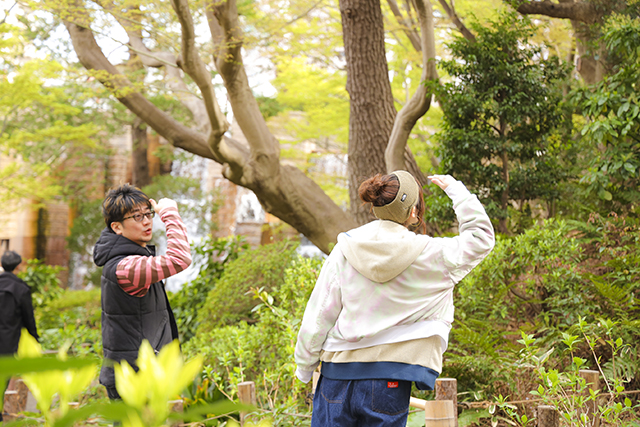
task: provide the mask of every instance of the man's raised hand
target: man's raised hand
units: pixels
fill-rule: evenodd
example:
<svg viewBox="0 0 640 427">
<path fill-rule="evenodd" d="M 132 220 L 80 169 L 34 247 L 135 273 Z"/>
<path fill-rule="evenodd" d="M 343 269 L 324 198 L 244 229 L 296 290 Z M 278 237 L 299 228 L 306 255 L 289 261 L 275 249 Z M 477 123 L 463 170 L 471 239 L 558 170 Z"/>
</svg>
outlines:
<svg viewBox="0 0 640 427">
<path fill-rule="evenodd" d="M 177 204 L 174 200 L 167 198 L 162 198 L 157 202 L 153 199 L 149 199 L 150 202 L 153 210 L 159 214 L 164 210 L 170 207 L 177 209 Z"/>
</svg>

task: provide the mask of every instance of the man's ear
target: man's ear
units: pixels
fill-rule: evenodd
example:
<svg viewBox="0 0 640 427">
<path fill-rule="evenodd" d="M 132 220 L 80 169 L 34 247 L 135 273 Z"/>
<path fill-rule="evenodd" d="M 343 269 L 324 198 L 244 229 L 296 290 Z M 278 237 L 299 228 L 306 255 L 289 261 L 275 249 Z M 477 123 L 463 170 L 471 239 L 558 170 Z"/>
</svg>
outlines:
<svg viewBox="0 0 640 427">
<path fill-rule="evenodd" d="M 122 224 L 119 222 L 112 222 L 110 225 L 112 231 L 119 235 L 122 235 L 123 231 L 122 228 Z"/>
</svg>

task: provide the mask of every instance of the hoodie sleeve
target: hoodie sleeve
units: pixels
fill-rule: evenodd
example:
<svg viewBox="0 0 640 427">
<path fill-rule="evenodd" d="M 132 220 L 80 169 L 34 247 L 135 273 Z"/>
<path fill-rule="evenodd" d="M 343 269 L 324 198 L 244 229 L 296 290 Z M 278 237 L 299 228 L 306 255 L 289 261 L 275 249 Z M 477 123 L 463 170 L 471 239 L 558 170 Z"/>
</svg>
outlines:
<svg viewBox="0 0 640 427">
<path fill-rule="evenodd" d="M 335 260 L 336 256 L 342 256 L 340 252 L 336 247 L 324 264 L 313 291 L 307 304 L 299 332 L 295 350 L 295 361 L 297 366 L 296 375 L 301 382 L 308 383 L 312 377 L 313 372 L 319 364 L 320 358 L 320 352 L 328 334 L 335 324 L 342 309 L 342 298 Z"/>
<path fill-rule="evenodd" d="M 150 286 L 154 283 L 176 274 L 187 268 L 192 262 L 189 244 L 185 227 L 178 212 L 175 208 L 166 208 L 159 214 L 166 226 L 167 240 L 166 256 L 143 256 L 137 255 L 127 256 L 118 263 L 116 273 L 119 285 L 130 295 L 142 297 L 147 293 Z"/>
<path fill-rule="evenodd" d="M 491 251 L 495 244 L 494 230 L 490 220 L 477 196 L 469 192 L 462 182 L 456 181 L 447 187 L 445 191 L 452 201 L 459 225 L 459 236 L 441 239 L 444 261 L 452 280 L 457 283 L 485 258 Z"/>
</svg>

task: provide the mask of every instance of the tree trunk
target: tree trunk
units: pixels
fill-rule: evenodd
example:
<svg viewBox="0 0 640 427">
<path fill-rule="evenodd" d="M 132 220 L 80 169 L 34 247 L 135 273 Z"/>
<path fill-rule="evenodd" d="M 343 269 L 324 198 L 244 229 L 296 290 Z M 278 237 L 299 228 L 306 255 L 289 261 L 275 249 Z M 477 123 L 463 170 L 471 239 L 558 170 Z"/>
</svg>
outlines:
<svg viewBox="0 0 640 427">
<path fill-rule="evenodd" d="M 363 206 L 358 196 L 358 187 L 363 180 L 374 174 L 386 172 L 385 153 L 396 114 L 388 73 L 388 68 L 385 54 L 383 18 L 379 0 L 340 0 L 340 5 L 347 70 L 347 91 L 350 97 L 349 143 L 348 154 L 349 158 L 348 171 L 351 211 L 359 224 L 364 224 L 373 218 L 367 209 Z"/>
<path fill-rule="evenodd" d="M 150 171 L 148 159 L 148 152 L 147 125 L 140 119 L 136 117 L 131 125 L 132 133 L 132 185 L 141 188 L 151 183 Z"/>
</svg>

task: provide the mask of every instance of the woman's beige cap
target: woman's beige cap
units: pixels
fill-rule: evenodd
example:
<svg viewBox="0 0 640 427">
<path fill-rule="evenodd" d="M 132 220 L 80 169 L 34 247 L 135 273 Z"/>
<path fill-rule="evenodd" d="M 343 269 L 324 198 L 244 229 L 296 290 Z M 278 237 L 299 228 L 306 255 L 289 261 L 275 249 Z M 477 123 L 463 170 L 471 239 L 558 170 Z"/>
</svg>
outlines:
<svg viewBox="0 0 640 427">
<path fill-rule="evenodd" d="M 374 214 L 378 219 L 389 220 L 402 224 L 406 222 L 409 217 L 412 208 L 416 205 L 419 195 L 419 186 L 414 177 L 408 172 L 403 170 L 395 171 L 390 174 L 396 176 L 399 182 L 399 188 L 396 197 L 389 204 L 382 206 L 373 206 L 373 210 Z"/>
</svg>

